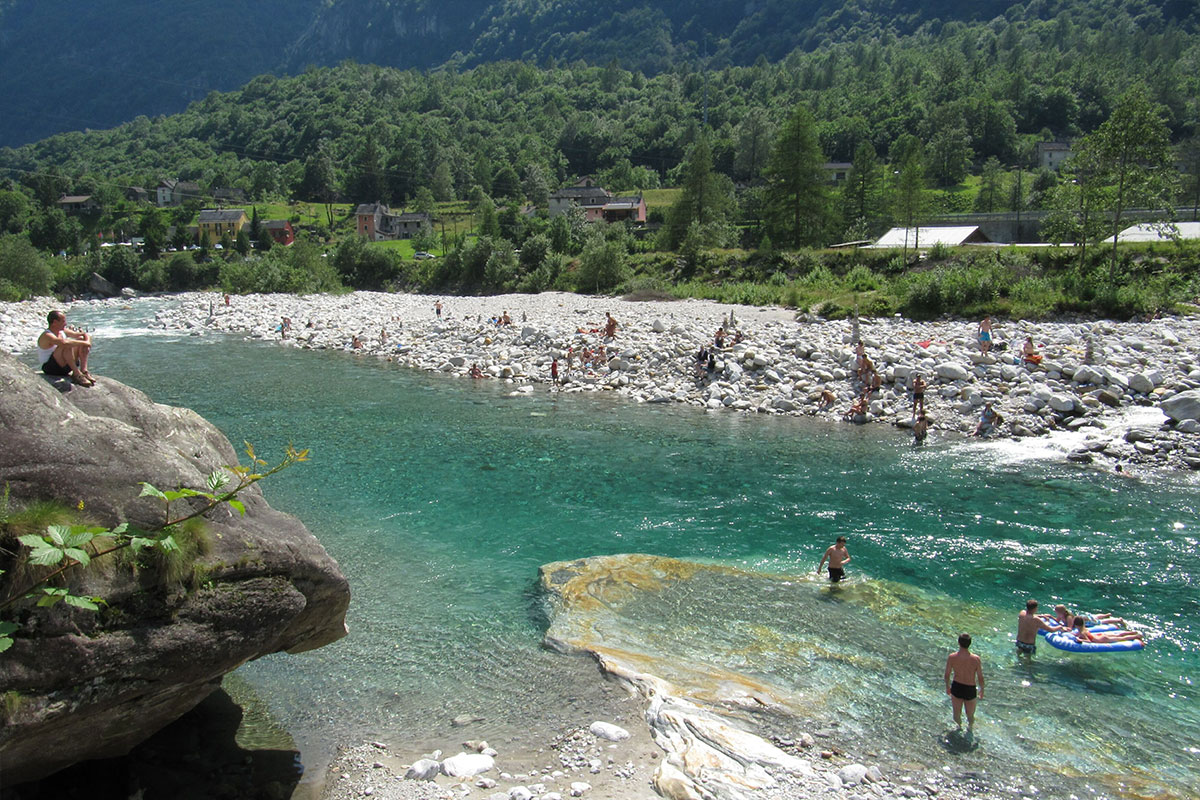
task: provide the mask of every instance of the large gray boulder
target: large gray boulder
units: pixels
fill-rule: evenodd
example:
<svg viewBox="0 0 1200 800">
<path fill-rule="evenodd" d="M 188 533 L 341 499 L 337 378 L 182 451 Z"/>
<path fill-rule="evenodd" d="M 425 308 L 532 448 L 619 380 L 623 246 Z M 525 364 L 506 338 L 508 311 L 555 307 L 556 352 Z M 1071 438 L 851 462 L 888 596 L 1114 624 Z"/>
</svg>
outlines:
<svg viewBox="0 0 1200 800">
<path fill-rule="evenodd" d="M 1177 422 L 1187 420 L 1200 420 L 1200 390 L 1193 389 L 1176 394 L 1160 403 L 1160 408 L 1170 419 Z"/>
<path fill-rule="evenodd" d="M 87 286 L 90 292 L 99 296 L 109 298 L 118 296 L 121 292 L 120 288 L 97 273 L 93 272 L 89 278 Z"/>
<path fill-rule="evenodd" d="M 7 699 L 0 713 L 0 759 L 7 785 L 38 778 L 80 761 L 121 755 L 190 709 L 219 686 L 223 675 L 252 659 L 280 651 L 296 653 L 322 646 L 344 636 L 349 587 L 333 559 L 297 519 L 270 508 L 257 486 L 244 491 L 245 517 L 224 507 L 208 513 L 192 562 L 170 572 L 143 562 L 136 571 L 128 559 L 106 558 L 65 573 L 73 593 L 105 598 L 100 613 L 59 606 L 36 610 L 28 600 L 8 609 L 4 618 L 18 618 L 22 626 L 11 649 L 0 654 L 0 691 Z M 141 480 L 163 489 L 202 488 L 209 472 L 239 460 L 222 432 L 192 411 L 153 403 L 141 392 L 101 376 L 94 388 L 56 386 L 9 355 L 0 354 L 0 481 L 9 487 L 15 506 L 31 500 L 55 500 L 72 509 L 81 503 L 87 519 L 109 526 L 122 521 L 149 528 L 161 521 L 161 503 L 139 495 Z M 3 556 L 0 598 L 25 585 L 20 565 Z"/>
</svg>

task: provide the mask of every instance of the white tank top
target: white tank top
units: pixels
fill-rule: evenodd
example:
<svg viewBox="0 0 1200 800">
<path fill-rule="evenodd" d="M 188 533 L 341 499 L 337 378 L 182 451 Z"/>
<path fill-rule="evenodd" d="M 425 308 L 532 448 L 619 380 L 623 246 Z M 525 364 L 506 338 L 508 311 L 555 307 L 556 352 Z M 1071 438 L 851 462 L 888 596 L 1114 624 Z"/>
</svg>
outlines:
<svg viewBox="0 0 1200 800">
<path fill-rule="evenodd" d="M 48 348 L 37 347 L 37 352 L 39 361 L 39 365 L 44 365 L 51 357 L 58 345 L 56 344 Z M 46 329 L 42 334 L 49 333 L 55 335 L 50 329 Z M 41 338 L 41 335 L 39 335 L 39 342 Z"/>
</svg>

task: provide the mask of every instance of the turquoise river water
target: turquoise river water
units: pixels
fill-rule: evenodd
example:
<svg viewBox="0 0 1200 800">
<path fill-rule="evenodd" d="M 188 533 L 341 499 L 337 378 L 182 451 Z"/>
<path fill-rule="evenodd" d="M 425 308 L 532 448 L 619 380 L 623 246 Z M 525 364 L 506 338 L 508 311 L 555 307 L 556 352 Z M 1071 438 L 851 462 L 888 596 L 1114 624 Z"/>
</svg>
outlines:
<svg viewBox="0 0 1200 800">
<path fill-rule="evenodd" d="M 1194 797 L 1200 795 L 1200 707 L 1193 684 L 1200 672 L 1200 553 L 1196 483 L 1187 475 L 1135 480 L 1037 457 L 1026 445 L 940 440 L 918 451 L 896 430 L 664 406 L 639 406 L 609 394 L 508 397 L 509 386 L 425 374 L 345 353 L 309 352 L 230 337 L 180 335 L 145 328 L 153 303 L 130 310 L 74 311 L 71 321 L 99 330 L 92 369 L 146 391 L 155 401 L 194 408 L 238 443 L 250 439 L 261 454 L 279 453 L 288 441 L 312 449 L 313 461 L 272 478 L 264 490 L 271 505 L 299 516 L 340 563 L 353 588 L 349 637 L 311 654 L 265 658 L 239 671 L 314 764 L 327 757 L 329 743 L 433 737 L 459 713 L 530 728 L 551 727 L 556 713 L 601 680 L 585 660 L 553 653 L 540 645 L 546 624 L 534 589 L 539 564 L 602 554 L 649 553 L 733 566 L 748 579 L 651 599 L 628 623 L 668 661 L 673 647 L 809 697 L 797 728 L 836 730 L 848 751 L 873 753 L 878 763 L 916 762 L 981 775 L 996 788 L 1055 797 Z M 1016 616 L 1028 596 L 1123 614 L 1151 637 L 1145 652 L 1107 656 L 1069 655 L 1043 645 L 1031 666 L 1018 663 L 1011 648 Z M 959 627 L 972 632 L 989 680 L 973 743 L 951 736 L 941 670 Z M 734 643 L 748 626 L 765 624 L 781 632 L 803 628 L 864 656 L 858 667 L 791 647 L 749 661 Z M 836 595 L 812 574 L 823 550 L 841 533 L 849 536 L 851 584 Z M 796 575 L 787 599 L 756 588 L 758 573 Z"/>
</svg>

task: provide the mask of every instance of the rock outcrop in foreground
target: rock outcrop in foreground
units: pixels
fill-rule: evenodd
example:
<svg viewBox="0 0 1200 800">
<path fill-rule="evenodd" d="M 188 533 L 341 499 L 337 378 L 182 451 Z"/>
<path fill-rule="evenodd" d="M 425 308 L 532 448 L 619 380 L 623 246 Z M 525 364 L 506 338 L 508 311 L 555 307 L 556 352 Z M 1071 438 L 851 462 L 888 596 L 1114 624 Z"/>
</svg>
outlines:
<svg viewBox="0 0 1200 800">
<path fill-rule="evenodd" d="M 275 652 L 299 653 L 343 637 L 350 590 L 336 563 L 299 520 L 269 507 L 256 486 L 242 493 L 246 516 L 225 508 L 210 512 L 195 562 L 173 572 L 120 555 L 95 561 L 87 570 L 71 569 L 70 585 L 74 593 L 104 598 L 106 604 L 98 614 L 65 606 L 35 610 L 28 601 L 15 614 L 22 627 L 12 648 L 0 655 L 0 692 L 4 693 L 0 731 L 0 767 L 5 785 L 39 778 L 78 761 L 121 755 L 196 705 L 220 685 L 222 676 L 248 661 Z M 204 488 L 206 475 L 239 459 L 222 432 L 192 411 L 153 403 L 143 393 L 101 376 L 96 386 L 61 392 L 39 374 L 9 356 L 0 353 L 0 481 L 8 485 L 15 507 L 34 500 L 53 500 L 73 508 L 82 502 L 86 518 L 108 526 L 123 521 L 146 528 L 161 522 L 161 502 L 139 496 L 141 480 L 165 490 L 180 487 Z M 2 596 L 25 584 L 9 558 L 0 584 Z"/>
</svg>

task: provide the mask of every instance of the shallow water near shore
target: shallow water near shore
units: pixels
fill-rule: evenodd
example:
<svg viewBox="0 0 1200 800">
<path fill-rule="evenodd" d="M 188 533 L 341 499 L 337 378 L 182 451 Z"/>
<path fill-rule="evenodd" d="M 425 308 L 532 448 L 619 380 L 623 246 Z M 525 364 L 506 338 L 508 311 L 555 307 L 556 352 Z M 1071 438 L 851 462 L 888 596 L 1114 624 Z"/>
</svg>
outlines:
<svg viewBox="0 0 1200 800">
<path fill-rule="evenodd" d="M 99 329 L 93 369 L 143 390 L 157 401 L 194 408 L 238 443 L 248 439 L 268 459 L 290 441 L 313 450 L 313 461 L 271 479 L 263 489 L 273 506 L 300 516 L 342 566 L 354 591 L 347 639 L 311 654 L 267 658 L 238 672 L 298 741 L 307 763 L 320 765 L 333 743 L 449 737 L 452 717 L 469 714 L 486 739 L 550 729 L 563 708 L 581 706 L 600 682 L 589 663 L 541 648 L 545 620 L 534 587 L 538 565 L 553 561 L 634 551 L 704 561 L 742 570 L 715 582 L 678 584 L 622 609 L 623 635 L 665 663 L 678 659 L 751 674 L 790 697 L 806 728 L 824 730 L 851 753 L 875 752 L 883 765 L 910 762 L 983 774 L 994 788 L 1037 786 L 1043 796 L 1194 796 L 1200 793 L 1200 710 L 1192 685 L 1200 671 L 1200 549 L 1195 482 L 1185 475 L 1136 480 L 1035 458 L 1021 459 L 1012 446 L 941 440 L 915 451 L 904 434 L 881 426 L 856 427 L 672 406 L 636 406 L 610 394 L 506 396 L 511 386 L 426 375 L 348 353 L 308 352 L 229 337 L 183 335 L 146 329 L 149 303 L 128 310 L 77 309 L 71 321 Z M 1073 655 L 1042 646 L 1032 667 L 1017 664 L 1010 640 L 1026 596 L 1121 614 L 1153 637 L 1145 652 L 1110 656 Z M 973 633 L 989 679 L 973 742 L 951 734 L 940 674 L 959 628 Z M 839 533 L 849 536 L 851 584 L 832 590 L 811 574 L 823 551 Z"/>
</svg>

